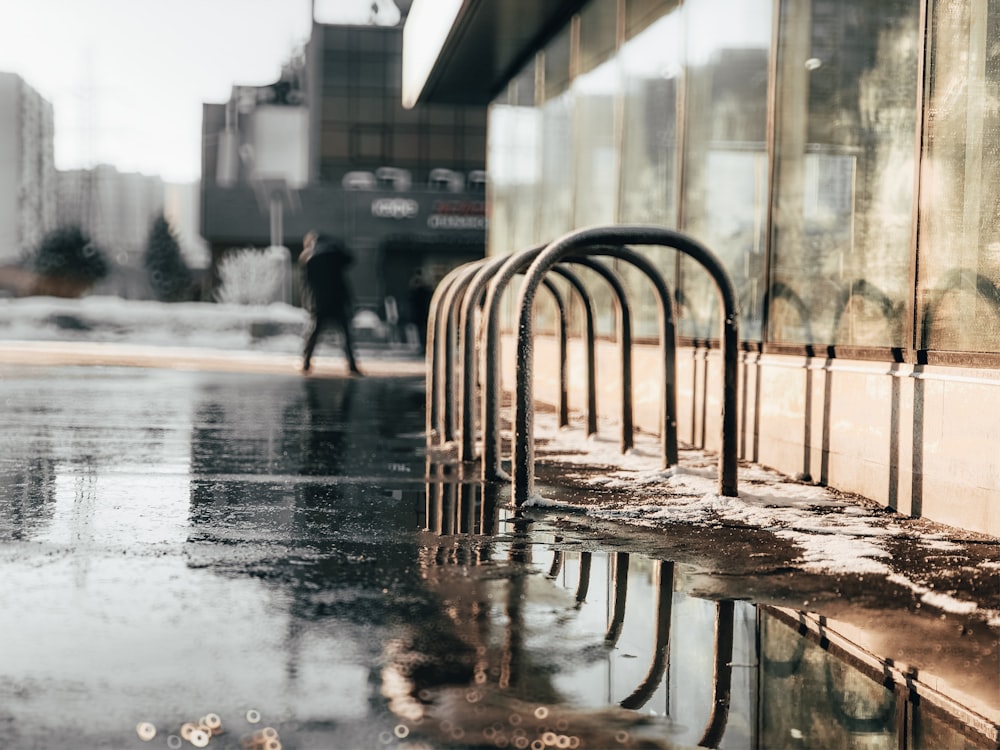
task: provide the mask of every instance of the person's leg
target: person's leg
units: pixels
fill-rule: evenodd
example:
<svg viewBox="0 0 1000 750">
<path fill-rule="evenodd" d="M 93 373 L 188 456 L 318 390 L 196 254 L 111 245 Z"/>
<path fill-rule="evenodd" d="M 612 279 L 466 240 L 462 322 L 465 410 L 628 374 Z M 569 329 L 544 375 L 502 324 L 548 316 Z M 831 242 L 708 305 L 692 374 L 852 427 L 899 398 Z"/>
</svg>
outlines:
<svg viewBox="0 0 1000 750">
<path fill-rule="evenodd" d="M 350 321 L 350 315 L 345 314 L 340 317 L 339 322 L 343 333 L 344 351 L 348 361 L 350 372 L 356 375 L 362 374 L 357 364 L 354 352 L 354 347 L 353 336 Z"/>
<path fill-rule="evenodd" d="M 311 368 L 311 361 L 314 349 L 319 338 L 323 324 L 321 317 L 318 313 L 313 313 L 311 320 L 311 325 L 306 337 L 304 347 L 302 368 L 303 372 L 309 372 Z"/>
</svg>

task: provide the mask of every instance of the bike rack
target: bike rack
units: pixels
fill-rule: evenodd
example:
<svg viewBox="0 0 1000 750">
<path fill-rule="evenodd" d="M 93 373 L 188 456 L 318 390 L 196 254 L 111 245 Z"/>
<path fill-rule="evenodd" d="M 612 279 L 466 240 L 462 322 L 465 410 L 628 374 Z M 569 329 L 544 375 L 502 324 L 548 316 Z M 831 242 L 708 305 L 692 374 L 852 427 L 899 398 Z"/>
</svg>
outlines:
<svg viewBox="0 0 1000 750">
<path fill-rule="evenodd" d="M 657 293 L 663 385 L 664 392 L 660 426 L 664 470 L 678 463 L 676 403 L 676 335 L 673 317 L 670 290 L 658 269 L 648 259 L 631 249 L 620 246 L 603 246 L 589 249 L 589 253 L 617 258 L 629 263 L 642 272 L 653 285 Z M 499 356 L 499 312 L 498 308 L 483 321 L 486 328 L 485 357 L 493 366 L 486 368 L 483 407 L 484 479 L 510 479 L 500 467 L 500 442 L 498 413 L 489 409 L 498 409 L 500 387 L 495 364 Z M 596 433 L 596 389 L 591 368 L 594 362 L 593 343 L 594 338 L 592 315 L 587 311 L 588 333 L 588 435 Z M 537 254 L 538 248 L 534 248 L 517 257 L 507 257 L 509 277 L 489 280 L 490 288 L 499 296 L 517 273 Z M 491 273 L 498 274 L 505 264 L 499 263 Z M 586 290 L 578 289 L 586 302 Z M 485 307 L 487 314 L 491 312 L 489 301 Z M 568 261 L 576 262 L 579 258 L 572 256 Z M 560 266 L 555 266 L 552 270 L 558 273 Z M 467 413 L 464 419 L 472 419 Z"/>
<path fill-rule="evenodd" d="M 586 247 L 610 245 L 653 245 L 673 248 L 691 257 L 702 265 L 715 282 L 723 309 L 721 338 L 724 363 L 723 383 L 722 436 L 719 475 L 719 494 L 726 497 L 738 497 L 737 458 L 737 360 L 738 330 L 736 298 L 730 277 L 721 263 L 707 248 L 678 232 L 653 226 L 613 226 L 577 230 L 557 239 L 540 252 L 533 250 L 518 256 L 499 269 L 508 282 L 513 275 L 512 269 L 530 258 L 518 303 L 519 316 L 517 334 L 513 474 L 513 499 L 518 508 L 532 496 L 534 482 L 532 376 L 532 359 L 533 303 L 536 290 L 542 278 L 555 264 Z M 488 430 L 484 427 L 487 448 L 490 443 Z M 496 299 L 490 299 L 491 304 L 498 307 Z"/>
<path fill-rule="evenodd" d="M 435 287 L 429 306 L 427 326 L 427 342 L 425 358 L 426 366 L 426 384 L 427 402 L 425 407 L 426 413 L 426 441 L 429 448 L 436 442 L 443 443 L 443 430 L 442 408 L 444 399 L 442 374 L 438 372 L 440 363 L 445 357 L 445 337 L 439 334 L 439 330 L 445 322 L 441 320 L 444 299 L 451 286 L 462 273 L 475 263 L 467 263 L 459 266 L 448 273 Z"/>
<path fill-rule="evenodd" d="M 449 365 L 456 361 L 456 348 L 460 345 L 457 340 L 459 331 L 457 306 L 455 301 L 461 299 L 477 271 L 486 261 L 480 260 L 466 265 L 449 286 L 442 300 L 442 304 L 445 326 L 445 339 L 443 355 L 438 360 L 438 367 L 441 371 L 438 378 L 438 398 L 442 400 L 439 409 L 443 425 L 442 442 L 454 441 L 456 425 L 455 392 L 455 368 Z"/>
<path fill-rule="evenodd" d="M 482 303 L 486 286 L 493 273 L 508 258 L 505 256 L 489 260 L 481 265 L 471 280 L 460 302 L 459 323 L 462 334 L 459 344 L 462 367 L 459 375 L 462 385 L 460 390 L 462 407 L 459 429 L 462 438 L 459 449 L 459 461 L 470 461 L 475 459 L 475 421 L 476 383 L 478 342 L 475 311 Z M 568 425 L 567 364 L 567 310 L 561 293 L 551 281 L 544 279 L 542 283 L 552 294 L 559 313 L 560 348 L 559 355 L 560 377 L 559 422 L 560 426 Z"/>
<path fill-rule="evenodd" d="M 634 447 L 633 405 L 632 396 L 632 358 L 631 311 L 625 288 L 615 274 L 603 264 L 589 257 L 571 257 L 567 261 L 591 269 L 607 281 L 615 295 L 619 312 L 617 320 L 618 328 L 618 337 L 621 353 L 621 430 L 620 447 L 623 454 Z M 596 386 L 590 390 L 594 393 L 595 407 L 592 411 L 593 430 L 587 434 L 595 434 L 597 430 L 596 419 Z"/>
</svg>

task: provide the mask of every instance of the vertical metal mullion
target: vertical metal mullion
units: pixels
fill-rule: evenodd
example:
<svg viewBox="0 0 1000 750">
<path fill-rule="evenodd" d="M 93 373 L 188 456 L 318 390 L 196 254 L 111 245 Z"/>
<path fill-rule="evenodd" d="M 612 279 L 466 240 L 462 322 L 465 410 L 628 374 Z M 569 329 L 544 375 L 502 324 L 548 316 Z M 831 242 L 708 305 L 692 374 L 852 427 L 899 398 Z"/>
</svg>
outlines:
<svg viewBox="0 0 1000 750">
<path fill-rule="evenodd" d="M 929 97 L 931 84 L 929 65 L 933 39 L 931 19 L 931 0 L 921 0 L 918 33 L 922 42 L 917 63 L 916 128 L 914 153 L 914 185 L 911 222 L 911 238 L 907 304 L 909 308 L 904 322 L 902 354 L 902 359 L 911 364 L 917 362 L 917 353 L 922 343 L 916 340 L 920 329 L 917 319 L 919 314 L 918 296 L 920 243 L 919 238 L 924 136 L 928 128 L 929 111 L 924 106 Z"/>
<path fill-rule="evenodd" d="M 675 167 L 674 173 L 675 191 L 675 228 L 679 231 L 683 231 L 684 209 L 684 181 L 686 169 L 687 109 L 687 94 L 689 71 L 687 48 L 685 43 L 683 50 L 679 83 L 677 90 L 676 112 Z M 674 262 L 674 286 L 675 302 L 683 282 L 682 276 L 681 253 L 676 251 Z M 680 15 L 680 38 L 686 41 L 687 7 L 687 0 L 680 0 L 676 10 Z"/>
<path fill-rule="evenodd" d="M 760 341 L 762 347 L 769 342 L 769 319 L 770 307 L 773 301 L 771 295 L 774 216 L 774 206 L 776 198 L 776 179 L 778 96 L 779 50 L 781 23 L 781 16 L 783 0 L 774 0 L 772 6 L 773 17 L 772 23 L 771 57 L 768 65 L 769 73 L 766 136 L 766 144 L 768 165 L 767 170 L 767 207 L 765 213 L 764 228 L 763 267 L 762 271 L 763 279 L 762 301 L 766 300 L 768 304 L 762 304 Z"/>
</svg>

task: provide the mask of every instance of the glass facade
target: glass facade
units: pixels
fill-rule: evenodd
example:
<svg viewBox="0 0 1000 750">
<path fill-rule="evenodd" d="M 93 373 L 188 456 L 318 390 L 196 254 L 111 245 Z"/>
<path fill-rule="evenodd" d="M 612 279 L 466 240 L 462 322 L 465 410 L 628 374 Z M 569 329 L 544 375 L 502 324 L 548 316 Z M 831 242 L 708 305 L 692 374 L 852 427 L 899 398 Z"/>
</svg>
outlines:
<svg viewBox="0 0 1000 750">
<path fill-rule="evenodd" d="M 552 239 L 573 228 L 597 224 L 650 223 L 682 230 L 710 248 L 729 269 L 740 301 L 742 339 L 765 346 L 853 351 L 859 355 L 898 360 L 902 352 L 990 354 L 1000 351 L 1000 230 L 993 219 L 1000 197 L 1000 49 L 990 41 L 1000 33 L 1000 0 L 933 0 L 924 12 L 921 0 L 628 0 L 592 0 L 546 45 L 490 108 L 491 252 L 510 252 Z M 676 292 L 679 333 L 697 341 L 718 336 L 718 303 L 710 280 L 698 266 L 670 252 L 644 248 L 662 269 Z M 648 290 L 635 286 L 637 333 L 654 335 L 655 303 Z M 636 274 L 624 274 L 630 286 L 640 284 Z"/>
<path fill-rule="evenodd" d="M 1000 225 L 996 220 L 1000 204 L 1000 48 L 995 41 L 1000 33 L 1000 3 L 995 0 L 933 1 L 929 31 L 936 43 L 931 48 L 921 184 L 921 214 L 917 287 L 917 337 L 919 349 L 1000 352 Z"/>
</svg>

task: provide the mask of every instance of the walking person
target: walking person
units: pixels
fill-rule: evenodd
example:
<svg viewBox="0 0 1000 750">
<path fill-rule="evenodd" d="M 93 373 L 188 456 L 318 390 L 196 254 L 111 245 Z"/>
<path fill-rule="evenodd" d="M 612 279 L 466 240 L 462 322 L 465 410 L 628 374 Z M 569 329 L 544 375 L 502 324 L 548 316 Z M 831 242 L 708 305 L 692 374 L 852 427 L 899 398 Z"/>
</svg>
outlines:
<svg viewBox="0 0 1000 750">
<path fill-rule="evenodd" d="M 353 311 L 353 297 L 347 276 L 347 269 L 353 261 L 350 252 L 341 240 L 311 231 L 303 238 L 303 250 L 299 257 L 299 264 L 304 270 L 304 280 L 311 297 L 311 324 L 306 336 L 303 354 L 302 371 L 306 374 L 310 373 L 312 356 L 321 332 L 332 324 L 339 327 L 343 335 L 344 350 L 351 374 L 362 375 L 355 358 L 351 327 Z"/>
</svg>

